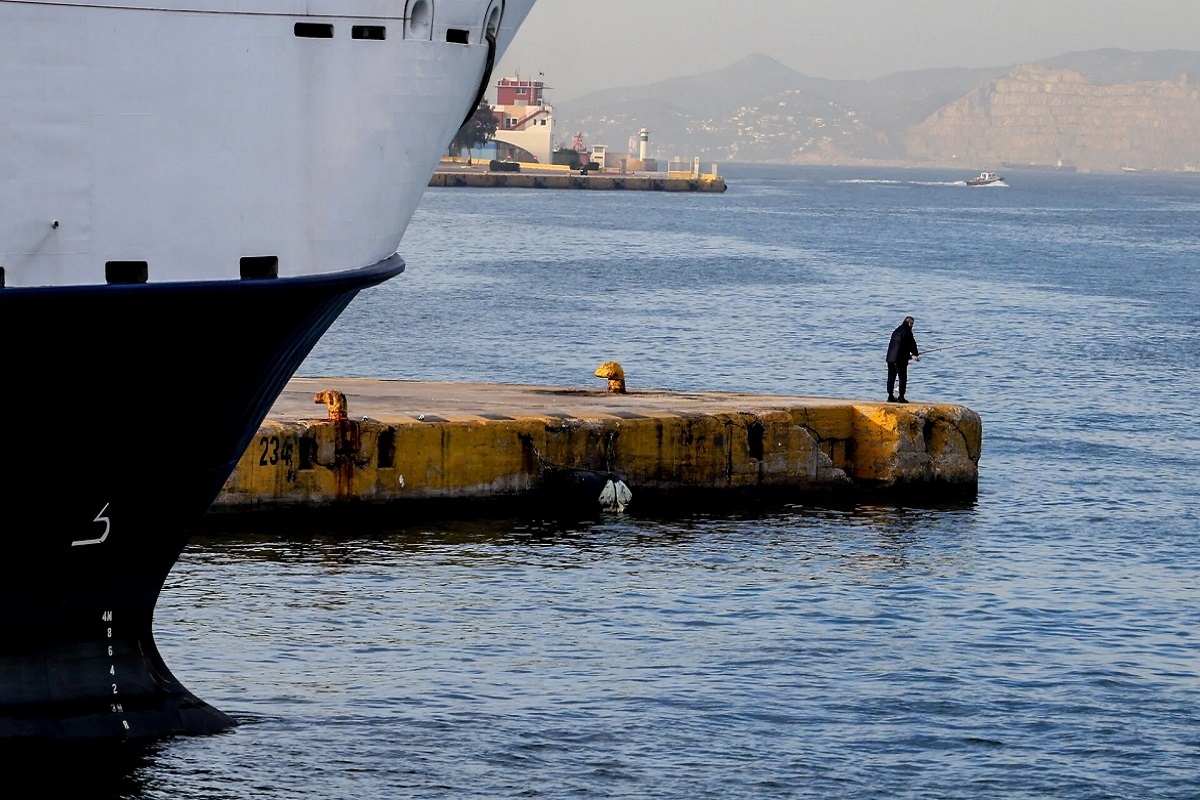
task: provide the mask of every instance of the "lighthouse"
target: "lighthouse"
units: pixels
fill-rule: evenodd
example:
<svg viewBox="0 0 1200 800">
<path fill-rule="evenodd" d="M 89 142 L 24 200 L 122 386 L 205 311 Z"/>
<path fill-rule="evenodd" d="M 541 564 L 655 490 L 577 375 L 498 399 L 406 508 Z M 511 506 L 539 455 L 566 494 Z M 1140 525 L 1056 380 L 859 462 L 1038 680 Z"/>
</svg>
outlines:
<svg viewBox="0 0 1200 800">
<path fill-rule="evenodd" d="M 646 127 L 642 127 L 638 134 L 639 144 L 639 159 L 644 162 L 648 160 L 649 156 L 649 131 Z"/>
</svg>

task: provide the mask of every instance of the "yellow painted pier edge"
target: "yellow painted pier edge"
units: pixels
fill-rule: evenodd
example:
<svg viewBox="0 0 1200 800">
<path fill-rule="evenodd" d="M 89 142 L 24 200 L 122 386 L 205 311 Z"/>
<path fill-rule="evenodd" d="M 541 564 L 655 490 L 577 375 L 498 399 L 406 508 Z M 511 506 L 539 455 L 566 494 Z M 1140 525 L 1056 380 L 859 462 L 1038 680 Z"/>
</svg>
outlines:
<svg viewBox="0 0 1200 800">
<path fill-rule="evenodd" d="M 630 510 L 727 497 L 770 496 L 796 502 L 914 497 L 925 501 L 973 499 L 977 493 L 983 424 L 978 414 L 960 405 L 933 403 L 889 404 L 881 402 L 735 393 L 636 391 L 614 396 L 603 389 L 304 378 L 291 381 L 236 467 L 211 511 L 216 516 L 287 510 L 387 510 L 400 519 L 426 505 L 449 506 L 472 501 L 541 502 L 547 469 L 609 471 L 624 480 L 634 494 Z M 346 419 L 330 419 L 312 397 L 328 389 L 345 394 Z"/>
</svg>

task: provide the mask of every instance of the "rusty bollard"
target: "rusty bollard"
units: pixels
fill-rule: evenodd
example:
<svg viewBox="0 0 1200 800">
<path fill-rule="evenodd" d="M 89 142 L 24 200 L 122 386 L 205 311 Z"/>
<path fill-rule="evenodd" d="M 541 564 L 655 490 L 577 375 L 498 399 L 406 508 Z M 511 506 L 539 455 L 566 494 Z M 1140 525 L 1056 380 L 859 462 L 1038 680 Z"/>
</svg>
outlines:
<svg viewBox="0 0 1200 800">
<path fill-rule="evenodd" d="M 625 374 L 620 364 L 614 361 L 609 361 L 601 365 L 595 372 L 595 377 L 608 379 L 608 391 L 611 393 L 627 393 L 626 387 Z"/>
<path fill-rule="evenodd" d="M 328 419 L 331 421 L 337 421 L 346 420 L 348 412 L 347 407 L 347 401 L 344 393 L 334 390 L 324 390 L 314 395 L 314 403 L 318 404 L 323 403 L 327 406 L 328 412 Z"/>
<path fill-rule="evenodd" d="M 337 477 L 337 494 L 339 498 L 349 497 L 353 495 L 355 469 L 361 465 L 361 442 L 359 423 L 348 419 L 348 405 L 344 393 L 336 390 L 324 390 L 314 395 L 314 403 L 324 403 L 328 410 L 328 420 L 333 423 L 337 435 L 334 456 L 335 461 L 333 468 Z"/>
</svg>

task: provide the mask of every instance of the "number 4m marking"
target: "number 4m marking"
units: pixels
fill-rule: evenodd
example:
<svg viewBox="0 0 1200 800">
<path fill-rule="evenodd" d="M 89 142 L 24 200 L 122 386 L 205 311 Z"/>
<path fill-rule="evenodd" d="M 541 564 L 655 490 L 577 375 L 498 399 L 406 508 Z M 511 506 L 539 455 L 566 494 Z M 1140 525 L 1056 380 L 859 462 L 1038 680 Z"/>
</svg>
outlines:
<svg viewBox="0 0 1200 800">
<path fill-rule="evenodd" d="M 107 502 L 92 522 L 102 523 L 104 527 L 103 534 L 94 539 L 76 540 L 72 541 L 72 546 L 77 546 L 101 544 L 107 539 L 111 529 L 111 524 L 109 518 L 104 515 L 110 505 Z"/>
</svg>

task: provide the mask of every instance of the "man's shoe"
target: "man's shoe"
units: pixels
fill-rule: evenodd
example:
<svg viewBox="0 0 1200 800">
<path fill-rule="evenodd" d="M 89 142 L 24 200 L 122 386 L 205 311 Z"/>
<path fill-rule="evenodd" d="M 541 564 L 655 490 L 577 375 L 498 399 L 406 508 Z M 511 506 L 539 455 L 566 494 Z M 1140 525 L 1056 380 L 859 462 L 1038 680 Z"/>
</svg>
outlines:
<svg viewBox="0 0 1200 800">
<path fill-rule="evenodd" d="M 896 398 L 892 395 L 889 395 L 886 402 L 893 403 L 897 402 Z"/>
<path fill-rule="evenodd" d="M 910 402 L 908 401 L 902 396 L 901 396 L 897 398 L 895 402 L 900 403 L 906 403 Z"/>
</svg>

